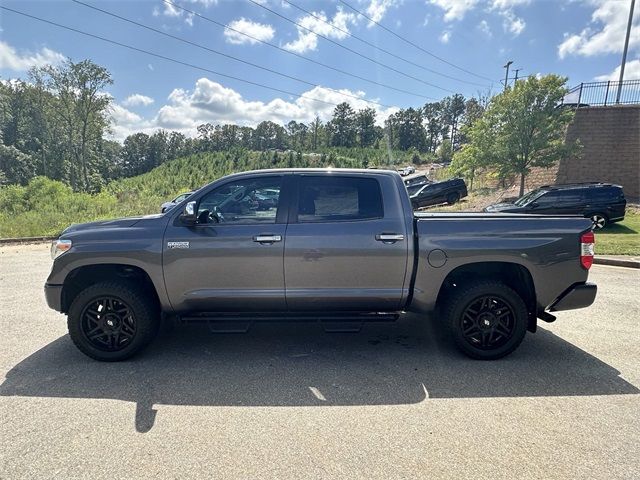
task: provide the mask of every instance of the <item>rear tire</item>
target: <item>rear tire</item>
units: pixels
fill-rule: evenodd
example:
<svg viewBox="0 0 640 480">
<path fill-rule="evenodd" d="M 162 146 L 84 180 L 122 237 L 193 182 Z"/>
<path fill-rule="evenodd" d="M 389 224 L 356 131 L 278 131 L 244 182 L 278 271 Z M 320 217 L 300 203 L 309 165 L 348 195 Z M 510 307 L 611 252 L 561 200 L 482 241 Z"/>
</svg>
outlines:
<svg viewBox="0 0 640 480">
<path fill-rule="evenodd" d="M 447 299 L 443 313 L 448 323 L 456 344 L 460 350 L 471 358 L 485 360 L 491 360 L 503 357 L 511 353 L 520 345 L 527 331 L 528 312 L 524 301 L 516 292 L 501 282 L 495 281 L 479 281 L 458 288 Z"/>
<path fill-rule="evenodd" d="M 95 360 L 112 362 L 128 359 L 146 347 L 153 339 L 157 333 L 160 322 L 159 314 L 157 306 L 148 293 L 127 282 L 105 282 L 90 286 L 78 294 L 72 302 L 68 315 L 68 330 L 72 341 L 81 352 Z"/>
<path fill-rule="evenodd" d="M 595 213 L 590 216 L 590 218 L 593 224 L 593 229 L 596 230 L 600 230 L 604 228 L 605 228 L 608 223 L 608 219 L 606 215 L 599 213 Z"/>
<path fill-rule="evenodd" d="M 456 203 L 460 200 L 460 195 L 457 193 L 452 193 L 447 196 L 447 204 L 452 205 Z"/>
</svg>

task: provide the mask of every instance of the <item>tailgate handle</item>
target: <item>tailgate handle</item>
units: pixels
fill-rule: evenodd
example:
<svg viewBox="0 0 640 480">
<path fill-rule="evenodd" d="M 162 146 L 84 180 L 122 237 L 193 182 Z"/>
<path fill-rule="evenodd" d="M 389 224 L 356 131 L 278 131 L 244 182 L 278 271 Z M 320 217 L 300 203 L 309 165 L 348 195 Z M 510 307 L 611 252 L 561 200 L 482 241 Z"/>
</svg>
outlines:
<svg viewBox="0 0 640 480">
<path fill-rule="evenodd" d="M 262 243 L 271 243 L 283 241 L 281 235 L 258 235 L 253 238 L 254 243 L 255 242 Z"/>
<path fill-rule="evenodd" d="M 393 243 L 395 242 L 404 240 L 404 235 L 400 234 L 388 234 L 382 233 L 384 234 L 379 234 L 374 237 L 377 241 Z"/>
</svg>

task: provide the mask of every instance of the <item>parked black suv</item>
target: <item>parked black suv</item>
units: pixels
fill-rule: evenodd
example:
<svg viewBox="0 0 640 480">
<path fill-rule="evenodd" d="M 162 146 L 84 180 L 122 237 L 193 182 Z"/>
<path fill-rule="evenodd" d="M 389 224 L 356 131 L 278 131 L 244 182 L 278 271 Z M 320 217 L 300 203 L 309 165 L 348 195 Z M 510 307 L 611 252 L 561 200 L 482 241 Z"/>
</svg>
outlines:
<svg viewBox="0 0 640 480">
<path fill-rule="evenodd" d="M 488 212 L 523 213 L 546 214 L 575 214 L 590 218 L 593 222 L 594 228 L 599 229 L 603 228 L 609 223 L 623 220 L 625 215 L 626 200 L 621 186 L 603 183 L 584 183 L 549 186 L 545 186 L 527 193 L 512 203 L 501 203 L 488 206 L 483 211 Z"/>
<path fill-rule="evenodd" d="M 453 204 L 457 202 L 468 195 L 467 186 L 463 179 L 459 178 L 452 179 L 439 182 L 431 182 L 420 185 L 412 185 L 407 187 L 412 205 L 414 209 L 420 207 L 428 206 L 443 203 Z"/>
</svg>

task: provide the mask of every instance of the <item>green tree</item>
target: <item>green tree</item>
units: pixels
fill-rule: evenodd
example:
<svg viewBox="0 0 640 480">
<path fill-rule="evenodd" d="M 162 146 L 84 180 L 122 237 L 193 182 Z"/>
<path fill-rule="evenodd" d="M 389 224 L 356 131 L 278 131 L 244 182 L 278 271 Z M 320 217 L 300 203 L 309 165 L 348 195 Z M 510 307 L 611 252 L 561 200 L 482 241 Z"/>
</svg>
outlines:
<svg viewBox="0 0 640 480">
<path fill-rule="evenodd" d="M 311 134 L 311 146 L 314 152 L 316 151 L 320 143 L 323 128 L 323 124 L 320 118 L 316 115 L 315 119 L 311 122 L 309 126 L 309 130 Z"/>
<path fill-rule="evenodd" d="M 403 109 L 390 116 L 387 127 L 390 132 L 389 138 L 393 149 L 397 148 L 401 150 L 407 150 L 413 147 L 419 151 L 424 151 L 426 146 L 425 131 L 423 124 L 423 117 L 421 111 L 413 108 Z"/>
<path fill-rule="evenodd" d="M 440 102 L 426 103 L 422 109 L 423 122 L 424 120 L 426 131 L 426 150 L 429 152 L 435 152 L 440 142 L 439 137 L 440 133 L 443 131 L 444 127 L 442 123 L 442 105 Z"/>
<path fill-rule="evenodd" d="M 52 94 L 51 110 L 55 119 L 64 131 L 65 147 L 70 163 L 70 184 L 75 189 L 85 190 L 89 188 L 89 175 L 95 171 L 95 151 L 110 123 L 109 112 L 111 97 L 104 92 L 104 88 L 113 83 L 110 73 L 104 68 L 86 59 L 78 63 L 68 60 L 59 66 L 46 66 L 32 70 L 32 77 Z"/>
<path fill-rule="evenodd" d="M 0 172 L 2 172 L 6 182 L 11 184 L 14 183 L 25 185 L 35 176 L 36 167 L 35 162 L 31 156 L 22 152 L 13 146 L 6 146 L 0 142 Z"/>
<path fill-rule="evenodd" d="M 356 127 L 357 135 L 360 147 L 369 147 L 373 145 L 377 139 L 377 132 L 375 123 L 376 121 L 376 111 L 372 108 L 364 108 L 366 109 L 359 110 L 356 115 Z"/>
<path fill-rule="evenodd" d="M 344 102 L 335 107 L 332 120 L 329 122 L 328 127 L 331 134 L 331 145 L 335 146 L 350 147 L 354 146 L 356 142 L 356 113 L 348 103 Z"/>
<path fill-rule="evenodd" d="M 442 109 L 441 112 L 443 125 L 447 127 L 447 134 L 451 141 L 452 148 L 456 149 L 458 142 L 458 138 L 457 138 L 459 123 L 465 112 L 465 97 L 459 94 L 457 94 L 444 98 L 441 102 Z"/>
<path fill-rule="evenodd" d="M 578 148 L 576 144 L 566 144 L 564 140 L 567 127 L 573 117 L 573 110 L 559 107 L 561 100 L 566 93 L 566 79 L 552 74 L 540 78 L 532 77 L 521 81 L 511 88 L 493 98 L 482 118 L 474 123 L 469 130 L 470 150 L 462 156 L 462 160 L 471 161 L 477 165 L 485 163 L 495 168 L 500 176 L 516 175 L 520 176 L 520 196 L 524 193 L 526 177 L 533 167 L 549 167 L 561 159 L 573 153 Z"/>
</svg>

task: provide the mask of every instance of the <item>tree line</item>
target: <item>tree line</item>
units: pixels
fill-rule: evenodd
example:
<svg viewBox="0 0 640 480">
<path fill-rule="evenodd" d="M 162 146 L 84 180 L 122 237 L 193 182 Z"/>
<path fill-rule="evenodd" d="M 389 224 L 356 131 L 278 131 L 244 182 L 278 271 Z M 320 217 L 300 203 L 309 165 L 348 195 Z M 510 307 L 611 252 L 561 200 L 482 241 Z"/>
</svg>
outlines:
<svg viewBox="0 0 640 480">
<path fill-rule="evenodd" d="M 502 179 L 515 174 L 521 175 L 522 191 L 525 177 L 533 166 L 547 166 L 574 151 L 563 143 L 565 130 L 572 117 L 571 110 L 558 108 L 558 104 L 565 92 L 566 79 L 553 75 L 540 78 L 531 77 L 493 97 L 488 94 L 469 99 L 457 94 L 414 108 L 400 109 L 380 123 L 373 108 L 354 109 L 347 101 L 337 105 L 330 120 L 324 123 L 317 115 L 309 124 L 291 121 L 284 125 L 265 120 L 253 127 L 230 124 L 216 125 L 208 123 L 197 126 L 197 137 L 189 137 L 180 132 L 159 130 L 150 135 L 142 132 L 131 134 L 120 143 L 110 139 L 112 98 L 105 90 L 114 82 L 107 69 L 87 59 L 77 63 L 68 60 L 59 66 L 47 66 L 31 69 L 27 81 L 11 80 L 0 81 L 0 184 L 25 184 L 38 175 L 64 182 L 75 191 L 98 192 L 112 180 L 143 174 L 170 160 L 200 153 L 228 151 L 234 149 L 265 151 L 325 152 L 329 149 L 349 149 L 354 158 L 359 158 L 361 166 L 372 165 L 361 152 L 379 151 L 393 158 L 395 152 L 407 152 L 414 163 L 436 161 L 453 162 L 453 171 L 472 180 L 480 169 L 491 169 Z M 388 157 L 385 164 L 394 164 L 397 160 Z"/>
<path fill-rule="evenodd" d="M 176 131 L 159 130 L 152 134 L 136 133 L 130 135 L 121 143 L 109 139 L 113 98 L 105 92 L 114 80 L 107 69 L 87 59 L 77 63 L 68 60 L 59 66 L 47 66 L 31 69 L 27 80 L 6 80 L 0 82 L 0 184 L 25 184 L 32 178 L 39 175 L 62 181 L 77 191 L 97 192 L 111 180 L 145 173 L 169 160 L 197 153 L 221 151 L 237 148 L 256 150 L 292 150 L 304 152 L 313 152 L 332 147 L 389 149 L 403 151 L 414 150 L 432 160 L 441 148 L 443 161 L 451 160 L 452 152 L 464 142 L 461 127 L 473 121 L 481 112 L 487 99 L 466 99 L 459 94 L 416 108 L 402 109 L 391 115 L 379 126 L 374 108 L 356 110 L 347 102 L 337 105 L 331 119 L 325 123 L 317 116 L 309 123 L 290 121 L 285 126 L 266 120 L 253 127 L 230 124 L 216 125 L 208 123 L 197 127 L 197 137 L 192 138 Z"/>
</svg>

